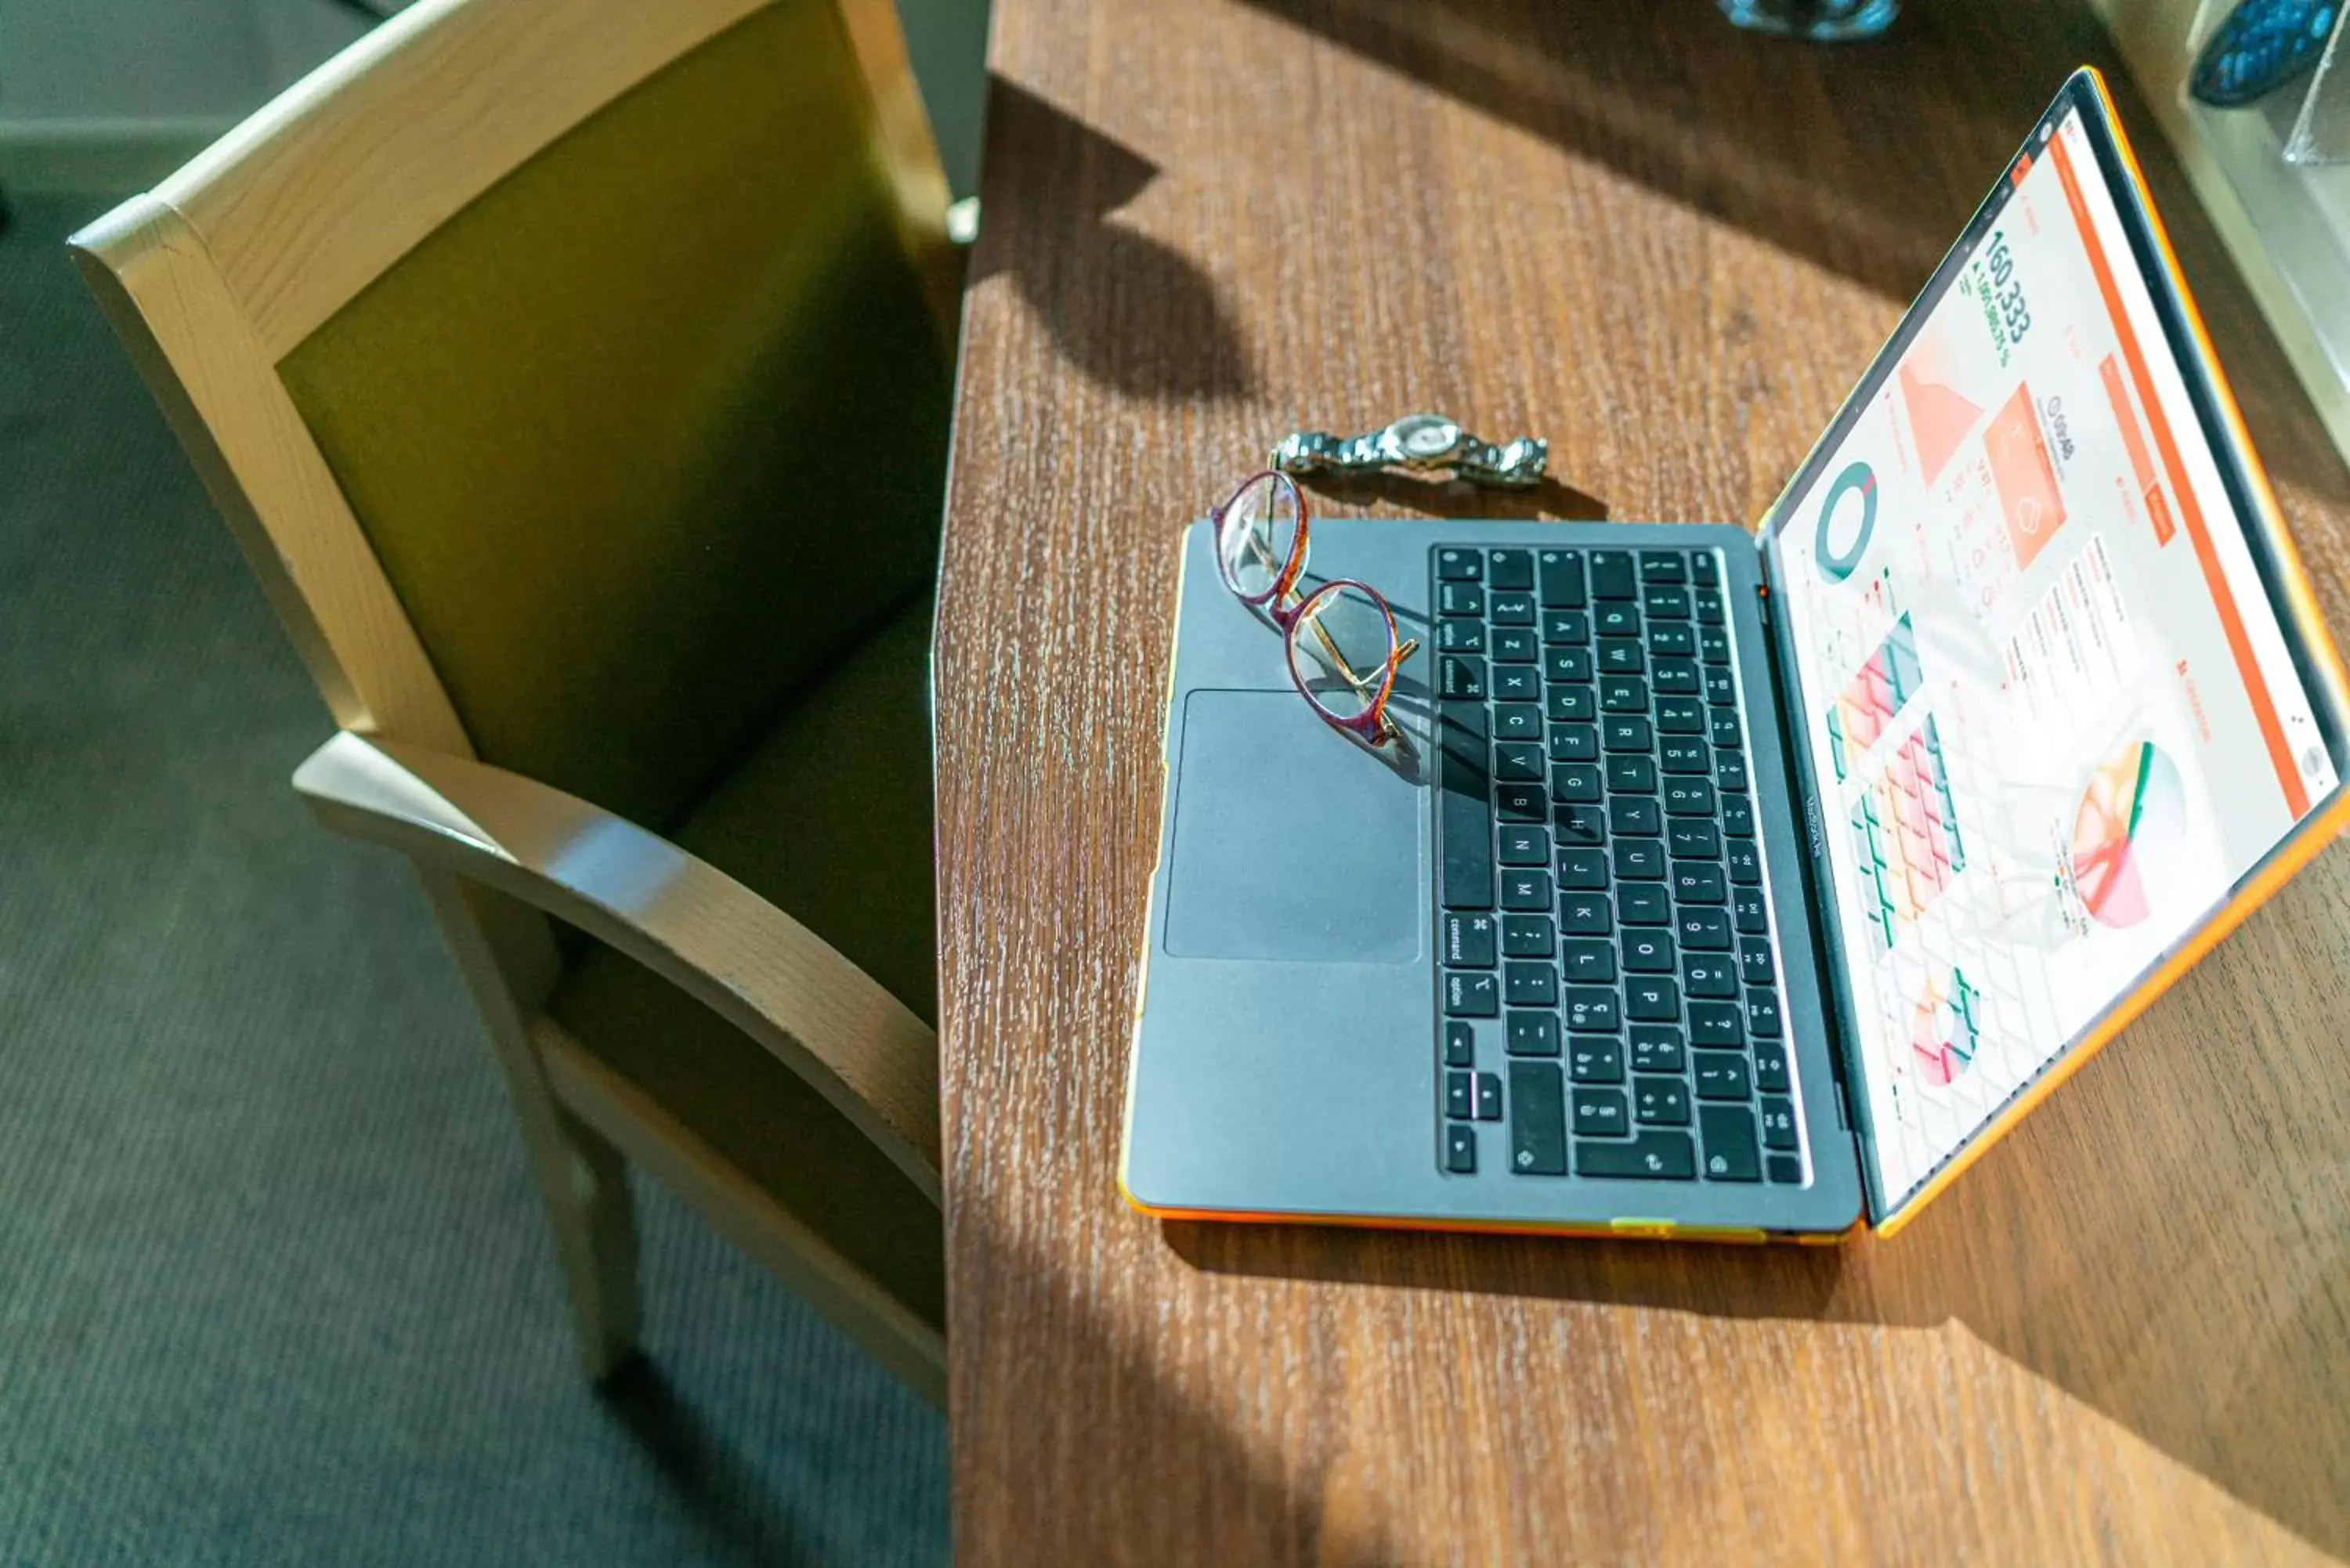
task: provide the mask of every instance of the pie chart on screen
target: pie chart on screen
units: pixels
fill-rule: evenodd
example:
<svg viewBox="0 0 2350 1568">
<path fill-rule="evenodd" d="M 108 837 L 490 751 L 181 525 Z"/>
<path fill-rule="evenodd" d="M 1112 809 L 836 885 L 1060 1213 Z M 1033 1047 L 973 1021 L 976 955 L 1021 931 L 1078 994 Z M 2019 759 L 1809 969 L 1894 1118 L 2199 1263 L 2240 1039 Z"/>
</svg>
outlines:
<svg viewBox="0 0 2350 1568">
<path fill-rule="evenodd" d="M 2178 866 L 2186 817 L 2183 788 L 2177 764 L 2152 742 L 2134 742 L 2094 773 L 2077 805 L 2071 845 L 2075 890 L 2091 918 L 2106 928 L 2127 928 L 2142 922 L 2163 902 L 2168 878 Z"/>
<path fill-rule="evenodd" d="M 1927 1085 L 1948 1086 L 1968 1069 L 1975 1058 L 1980 1040 L 1976 1015 L 1979 995 L 1957 968 L 1945 968 L 1930 980 L 1912 1009 L 1911 1044 L 1918 1075 Z"/>
</svg>

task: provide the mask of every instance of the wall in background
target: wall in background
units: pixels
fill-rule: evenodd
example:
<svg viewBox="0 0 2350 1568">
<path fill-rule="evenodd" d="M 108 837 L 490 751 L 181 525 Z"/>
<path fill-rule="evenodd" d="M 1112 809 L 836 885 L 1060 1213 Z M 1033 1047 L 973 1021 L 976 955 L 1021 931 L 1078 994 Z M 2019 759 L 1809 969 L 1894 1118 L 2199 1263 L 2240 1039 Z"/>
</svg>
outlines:
<svg viewBox="0 0 2350 1568">
<path fill-rule="evenodd" d="M 15 189 L 114 193 L 144 188 L 174 169 L 231 125 L 364 31 L 364 19 L 332 0 L 0 0 L 0 183 Z M 949 179 L 959 197 L 976 188 L 989 0 L 898 0 L 913 64 L 929 104 Z"/>
</svg>

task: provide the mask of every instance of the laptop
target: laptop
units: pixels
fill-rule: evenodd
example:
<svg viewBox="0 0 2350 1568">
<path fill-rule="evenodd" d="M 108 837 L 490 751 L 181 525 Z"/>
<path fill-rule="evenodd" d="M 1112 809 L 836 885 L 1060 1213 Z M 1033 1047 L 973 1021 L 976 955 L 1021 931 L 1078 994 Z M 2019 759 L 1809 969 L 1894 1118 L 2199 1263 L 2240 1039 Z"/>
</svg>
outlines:
<svg viewBox="0 0 2350 1568">
<path fill-rule="evenodd" d="M 1314 520 L 1301 593 L 1352 578 L 1386 598 L 1397 649 L 1384 742 L 1325 722 L 1294 684 L 1281 629 L 1227 587 L 1216 516 L 1186 530 L 1164 737 L 1166 789 L 1130 1059 L 1120 1184 L 1132 1204 L 1157 1216 L 1761 1241 L 1896 1231 L 2350 820 L 2345 680 L 2098 75 L 2085 67 L 2069 81 L 1755 534 L 1730 525 Z"/>
</svg>

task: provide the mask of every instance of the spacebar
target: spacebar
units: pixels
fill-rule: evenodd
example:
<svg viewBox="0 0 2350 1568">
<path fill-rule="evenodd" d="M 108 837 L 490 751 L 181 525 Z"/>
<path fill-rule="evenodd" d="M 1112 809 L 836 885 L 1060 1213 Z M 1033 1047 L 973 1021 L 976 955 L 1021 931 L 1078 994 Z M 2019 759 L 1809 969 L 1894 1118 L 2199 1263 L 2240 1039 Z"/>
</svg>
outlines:
<svg viewBox="0 0 2350 1568">
<path fill-rule="evenodd" d="M 1486 711 L 1482 702 L 1447 702 L 1440 705 L 1439 767 L 1440 828 L 1442 905 L 1449 909 L 1487 909 L 1493 906 L 1494 884 L 1487 757 Z"/>
</svg>

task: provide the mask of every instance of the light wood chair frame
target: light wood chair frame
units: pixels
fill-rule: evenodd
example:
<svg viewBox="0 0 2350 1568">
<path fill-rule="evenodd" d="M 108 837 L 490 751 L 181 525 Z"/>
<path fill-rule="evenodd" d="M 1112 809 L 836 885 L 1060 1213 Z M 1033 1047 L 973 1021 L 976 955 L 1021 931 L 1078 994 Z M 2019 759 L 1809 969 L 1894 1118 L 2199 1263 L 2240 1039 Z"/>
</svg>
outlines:
<svg viewBox="0 0 2350 1568">
<path fill-rule="evenodd" d="M 135 358 L 328 701 L 340 731 L 296 770 L 294 785 L 324 824 L 411 857 L 477 1005 L 511 1095 L 567 1278 L 587 1370 L 601 1379 L 633 1353 L 638 1328 L 637 1243 L 624 1158 L 661 1179 L 922 1395 L 944 1405 L 944 1337 L 552 1021 L 543 1008 L 560 970 L 550 915 L 608 942 L 710 1005 L 822 1093 L 932 1199 L 940 1199 L 938 1066 L 934 1031 L 817 935 L 721 870 L 596 805 L 477 760 L 448 695 L 276 368 L 286 353 L 466 203 L 624 91 L 774 0 L 421 0 L 290 88 L 154 191 L 130 200 L 72 240 L 81 269 Z M 961 265 L 945 232 L 946 185 L 890 0 L 834 0 L 870 90 L 905 240 L 951 350 Z"/>
</svg>

